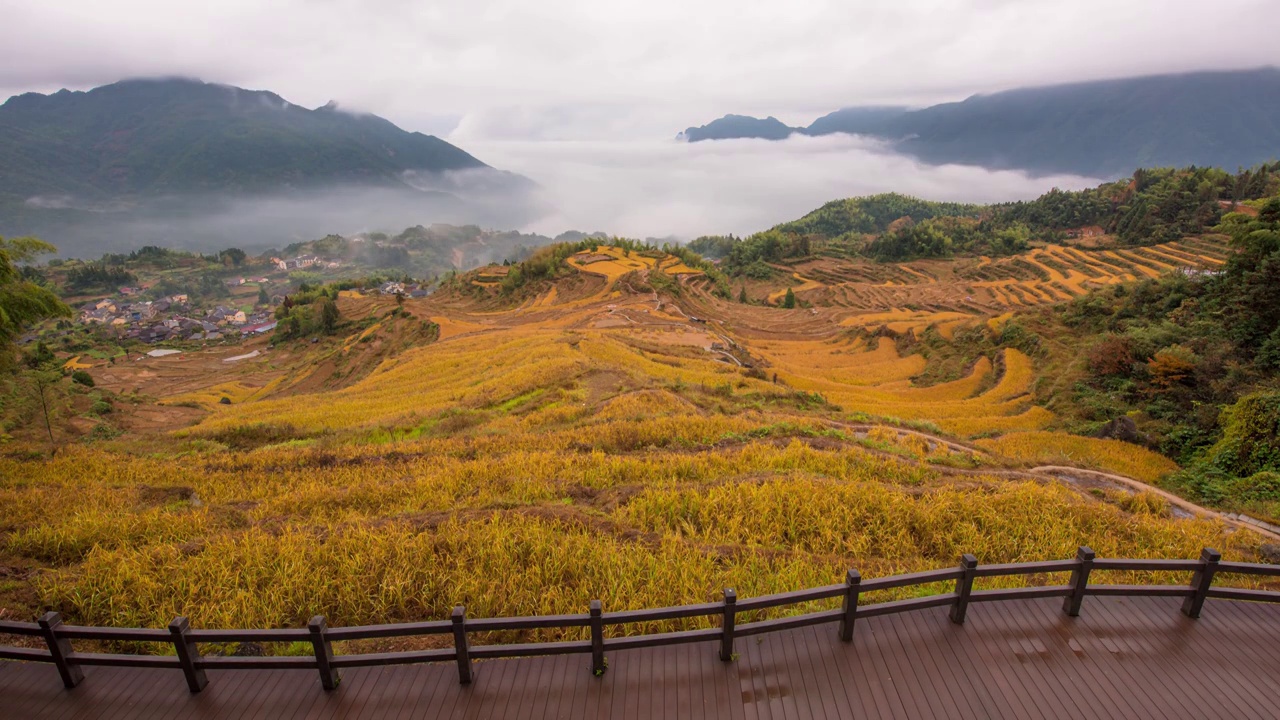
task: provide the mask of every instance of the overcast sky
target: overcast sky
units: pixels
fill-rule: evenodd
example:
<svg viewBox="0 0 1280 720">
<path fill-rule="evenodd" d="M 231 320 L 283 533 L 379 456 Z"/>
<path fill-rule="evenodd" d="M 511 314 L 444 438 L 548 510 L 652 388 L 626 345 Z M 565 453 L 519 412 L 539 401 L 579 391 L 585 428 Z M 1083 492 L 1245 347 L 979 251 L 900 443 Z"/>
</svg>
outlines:
<svg viewBox="0 0 1280 720">
<path fill-rule="evenodd" d="M 372 111 L 407 127 L 455 139 L 583 139 L 664 138 L 728 112 L 773 115 L 799 125 L 840 106 L 863 103 L 921 104 L 1014 86 L 1196 69 L 1249 67 L 1280 63 L 1275 33 L 1280 24 L 1278 0 L 798 0 L 758 3 L 735 0 L 429 0 L 223 0 L 201 3 L 160 0 L 0 0 L 0 97 L 31 90 L 84 89 L 131 76 L 179 74 L 276 93 L 311 108 L 333 99 L 348 107 Z"/>
<path fill-rule="evenodd" d="M 927 167 L 849 137 L 685 144 L 672 141 L 677 132 L 727 113 L 771 115 L 798 126 L 841 107 L 860 104 L 928 104 L 1014 87 L 1189 70 L 1249 68 L 1279 64 L 1280 0 L 790 0 L 769 3 L 722 0 L 224 0 L 203 3 L 161 0 L 0 0 L 0 98 L 26 91 L 86 89 L 128 77 L 178 75 L 276 93 L 297 104 L 313 108 L 334 100 L 347 109 L 377 113 L 407 129 L 440 135 L 498 168 L 523 173 L 538 183 L 546 212 L 521 228 L 552 234 L 571 228 L 640 237 L 728 232 L 746 234 L 798 216 L 830 199 L 893 190 L 938 200 L 987 201 L 1031 198 L 1052 187 L 1086 187 L 1098 179 L 1032 176 L 967 167 Z M 446 220 L 406 210 L 361 222 Z M 353 222 L 334 231 L 366 230 Z"/>
</svg>

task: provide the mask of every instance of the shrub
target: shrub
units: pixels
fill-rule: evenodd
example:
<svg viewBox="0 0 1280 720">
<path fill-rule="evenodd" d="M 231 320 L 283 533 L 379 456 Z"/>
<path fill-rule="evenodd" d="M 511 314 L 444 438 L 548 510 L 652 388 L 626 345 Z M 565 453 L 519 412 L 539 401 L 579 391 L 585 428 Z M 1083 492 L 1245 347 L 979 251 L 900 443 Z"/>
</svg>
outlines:
<svg viewBox="0 0 1280 720">
<path fill-rule="evenodd" d="M 1135 361 L 1132 344 L 1129 338 L 1122 336 L 1110 335 L 1090 349 L 1087 358 L 1088 366 L 1091 373 L 1099 377 L 1115 376 L 1120 377 L 1130 377 Z"/>
<path fill-rule="evenodd" d="M 287 423 L 264 423 L 234 426 L 211 435 L 212 439 L 222 443 L 234 449 L 246 450 L 304 437 L 296 427 Z"/>
<path fill-rule="evenodd" d="M 1233 405 L 1223 410 L 1223 437 L 1205 453 L 1207 464 L 1238 477 L 1247 477 L 1263 471 L 1280 471 L 1280 392 L 1272 393 L 1256 393 L 1243 397 Z"/>
<path fill-rule="evenodd" d="M 91 375 L 83 370 L 76 370 L 71 375 L 72 381 L 83 386 L 90 387 L 94 387 L 95 383 Z"/>
</svg>

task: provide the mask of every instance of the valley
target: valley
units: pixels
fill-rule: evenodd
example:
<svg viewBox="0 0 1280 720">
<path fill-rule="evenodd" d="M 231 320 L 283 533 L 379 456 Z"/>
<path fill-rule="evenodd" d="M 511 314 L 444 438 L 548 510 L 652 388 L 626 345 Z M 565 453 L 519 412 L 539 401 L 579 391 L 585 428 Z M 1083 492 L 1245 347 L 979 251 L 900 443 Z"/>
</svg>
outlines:
<svg viewBox="0 0 1280 720">
<path fill-rule="evenodd" d="M 1223 263 L 1224 244 L 1210 238 L 1120 252 L 1047 245 L 1016 256 L 883 264 L 824 258 L 797 263 L 789 278 L 801 307 L 788 309 L 723 299 L 709 273 L 661 250 L 599 244 L 568 254 L 551 277 L 502 291 L 524 264 L 482 267 L 421 298 L 399 299 L 360 287 L 336 293 L 341 320 L 333 335 L 284 343 L 264 338 L 112 363 L 82 358 L 100 393 L 115 396 L 111 419 L 125 433 L 91 443 L 68 434 L 49 458 L 36 432 L 16 436 L 0 456 L 0 501 L 6 509 L 3 602 L 10 616 L 53 605 L 81 623 L 155 627 L 180 609 L 202 625 L 212 627 L 293 626 L 321 609 L 337 625 L 440 617 L 461 598 L 477 616 L 568 613 L 596 596 L 615 609 L 701 602 L 728 585 L 754 595 L 832 582 L 853 559 L 876 576 L 937 567 L 968 551 L 991 563 L 1069 556 L 1083 543 L 1105 556 L 1190 557 L 1209 544 L 1238 559 L 1274 553 L 1278 536 L 1149 487 L 1178 466 L 1148 448 L 1053 430 L 1056 415 L 1036 398 L 1042 361 L 1009 346 L 965 364 L 954 378 L 929 382 L 922 341 L 994 334 L 1029 306 L 1054 304 L 1090 289 L 1138 279 L 1154 268 L 1209 271 Z M 747 292 L 777 297 L 780 286 L 748 283 Z"/>
</svg>

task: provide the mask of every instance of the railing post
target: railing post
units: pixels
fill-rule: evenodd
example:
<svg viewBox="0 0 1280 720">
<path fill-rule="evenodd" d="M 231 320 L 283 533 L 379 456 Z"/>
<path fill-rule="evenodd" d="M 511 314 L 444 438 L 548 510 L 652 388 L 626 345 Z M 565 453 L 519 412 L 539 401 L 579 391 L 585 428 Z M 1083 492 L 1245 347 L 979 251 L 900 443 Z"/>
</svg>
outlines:
<svg viewBox="0 0 1280 720">
<path fill-rule="evenodd" d="M 1068 616 L 1074 617 L 1078 616 L 1086 593 L 1090 574 L 1096 555 L 1092 549 L 1086 546 L 1079 546 L 1077 553 L 1077 559 L 1080 563 L 1078 567 L 1072 571 L 1071 579 L 1072 593 L 1064 599 L 1063 610 Z"/>
<path fill-rule="evenodd" d="M 846 576 L 846 591 L 843 601 L 843 616 L 840 623 L 840 639 L 845 642 L 851 642 L 853 638 L 854 625 L 859 599 L 861 577 L 859 571 L 855 569 L 849 569 Z"/>
<path fill-rule="evenodd" d="M 974 555 L 965 553 L 961 558 L 960 565 L 963 574 L 957 579 L 956 592 L 957 597 L 951 608 L 950 617 L 953 623 L 960 624 L 964 623 L 975 574 L 975 569 L 978 561 Z"/>
<path fill-rule="evenodd" d="M 334 655 L 331 642 L 327 636 L 327 619 L 322 615 L 318 615 L 311 618 L 308 624 L 311 640 L 323 689 L 329 691 L 336 689 L 341 679 L 341 670 L 331 666 Z"/>
<path fill-rule="evenodd" d="M 66 688 L 73 688 L 83 680 L 83 672 L 80 666 L 72 661 L 69 657 L 74 653 L 69 639 L 57 637 L 57 628 L 63 623 L 60 613 L 51 611 L 46 613 L 37 620 L 47 644 L 54 663 L 57 668 Z"/>
<path fill-rule="evenodd" d="M 1193 574 L 1190 584 L 1193 590 L 1193 594 L 1185 599 L 1182 608 L 1182 613 L 1193 619 L 1199 617 L 1208 593 L 1211 587 L 1221 555 L 1217 550 L 1209 548 L 1203 548 L 1200 556 L 1201 568 Z"/>
<path fill-rule="evenodd" d="M 590 621 L 592 656 L 592 672 L 595 677 L 602 677 L 607 669 L 604 653 L 603 634 L 602 603 L 599 599 L 590 601 Z"/>
<path fill-rule="evenodd" d="M 207 676 L 203 668 L 196 667 L 200 657 L 200 653 L 197 644 L 189 638 L 190 627 L 188 618 L 180 616 L 172 621 L 168 627 L 178 660 L 191 693 L 197 693 L 204 689 L 208 683 Z"/>
<path fill-rule="evenodd" d="M 469 654 L 468 640 L 465 627 L 465 607 L 460 605 L 454 607 L 451 617 L 452 621 L 456 655 L 460 683 L 465 685 L 471 683 L 473 677 L 472 666 Z"/>
<path fill-rule="evenodd" d="M 734 641 L 736 618 L 736 590 L 727 587 L 724 591 L 722 618 L 722 636 L 719 656 L 722 661 L 729 662 L 734 659 Z"/>
</svg>

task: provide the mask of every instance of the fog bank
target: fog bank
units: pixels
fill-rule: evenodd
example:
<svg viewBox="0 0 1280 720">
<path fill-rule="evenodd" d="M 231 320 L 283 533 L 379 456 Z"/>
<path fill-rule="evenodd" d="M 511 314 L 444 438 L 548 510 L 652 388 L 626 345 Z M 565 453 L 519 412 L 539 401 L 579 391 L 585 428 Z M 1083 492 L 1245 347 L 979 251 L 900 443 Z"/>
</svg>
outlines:
<svg viewBox="0 0 1280 720">
<path fill-rule="evenodd" d="M 1033 198 L 1052 188 L 1078 189 L 1098 184 L 1100 180 L 1068 175 L 1032 177 L 1017 171 L 992 171 L 970 166 L 929 166 L 890 152 L 873 140 L 845 135 L 810 137 L 794 135 L 785 141 L 727 140 L 692 144 L 674 141 L 468 141 L 467 149 L 494 166 L 527 176 L 539 184 L 543 202 L 551 211 L 518 229 L 554 235 L 566 229 L 597 230 L 633 237 L 694 237 L 704 234 L 749 234 L 798 217 L 833 199 L 886 192 L 898 192 L 932 200 L 988 203 Z"/>
</svg>

